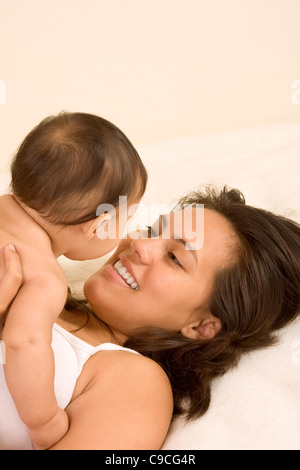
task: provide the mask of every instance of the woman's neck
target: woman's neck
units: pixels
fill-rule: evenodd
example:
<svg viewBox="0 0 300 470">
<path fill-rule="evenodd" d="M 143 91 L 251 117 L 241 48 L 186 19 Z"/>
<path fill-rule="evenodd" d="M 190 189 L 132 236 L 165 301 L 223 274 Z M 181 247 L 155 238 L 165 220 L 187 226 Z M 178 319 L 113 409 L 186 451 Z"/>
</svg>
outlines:
<svg viewBox="0 0 300 470">
<path fill-rule="evenodd" d="M 64 310 L 56 322 L 57 324 L 71 333 L 80 339 L 93 346 L 97 346 L 100 344 L 108 342 L 121 345 L 127 340 L 111 331 L 93 314 L 86 314 L 73 308 L 72 310 Z"/>
</svg>

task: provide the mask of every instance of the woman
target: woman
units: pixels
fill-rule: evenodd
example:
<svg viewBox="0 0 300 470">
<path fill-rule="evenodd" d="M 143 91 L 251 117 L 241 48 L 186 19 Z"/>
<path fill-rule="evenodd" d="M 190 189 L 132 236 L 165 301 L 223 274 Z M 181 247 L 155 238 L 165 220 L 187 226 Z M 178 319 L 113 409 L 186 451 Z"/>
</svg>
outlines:
<svg viewBox="0 0 300 470">
<path fill-rule="evenodd" d="M 300 305 L 300 228 L 296 223 L 263 210 L 247 206 L 240 191 L 224 189 L 221 193 L 211 189 L 190 195 L 179 203 L 182 208 L 186 204 L 194 205 L 193 212 L 201 210 L 195 204 L 204 204 L 204 243 L 202 249 L 187 250 L 183 240 L 176 238 L 174 213 L 163 219 L 171 235 L 165 238 L 161 223 L 157 225 L 158 237 L 149 239 L 123 240 L 112 257 L 101 270 L 87 280 L 84 290 L 88 304 L 70 298 L 55 328 L 54 353 L 64 340 L 76 347 L 76 360 L 84 354 L 70 397 L 65 404 L 71 423 L 69 431 L 53 449 L 157 449 L 162 446 L 173 414 L 186 412 L 188 418 L 200 417 L 209 407 L 211 381 L 236 364 L 242 353 L 273 344 L 276 338 L 274 332 L 298 316 Z M 72 365 L 66 354 L 56 361 L 59 376 L 59 365 L 65 360 L 67 371 Z"/>
</svg>

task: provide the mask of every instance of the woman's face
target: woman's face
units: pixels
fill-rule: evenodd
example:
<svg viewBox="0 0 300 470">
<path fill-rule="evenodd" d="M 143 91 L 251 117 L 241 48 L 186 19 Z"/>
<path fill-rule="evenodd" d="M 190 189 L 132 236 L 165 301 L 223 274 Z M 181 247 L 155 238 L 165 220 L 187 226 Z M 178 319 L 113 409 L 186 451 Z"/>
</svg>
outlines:
<svg viewBox="0 0 300 470">
<path fill-rule="evenodd" d="M 129 237 L 122 241 L 114 254 L 102 269 L 87 280 L 84 290 L 87 299 L 96 315 L 117 331 L 126 335 L 132 330 L 142 327 L 158 327 L 173 331 L 181 331 L 189 325 L 196 325 L 199 320 L 199 306 L 204 305 L 211 292 L 215 275 L 218 270 L 229 263 L 231 253 L 237 239 L 229 222 L 215 211 L 204 209 L 204 241 L 202 249 L 190 250 L 186 249 L 184 240 L 176 239 L 176 229 L 178 222 L 174 223 L 174 213 L 164 217 L 164 227 L 162 231 L 161 221 L 154 230 L 159 233 L 159 237 L 150 239 L 140 238 L 134 240 Z M 193 215 L 193 224 L 196 219 L 196 211 L 203 211 L 201 208 L 189 208 Z M 170 237 L 164 237 L 166 229 Z M 123 278 L 127 276 L 127 283 Z"/>
</svg>

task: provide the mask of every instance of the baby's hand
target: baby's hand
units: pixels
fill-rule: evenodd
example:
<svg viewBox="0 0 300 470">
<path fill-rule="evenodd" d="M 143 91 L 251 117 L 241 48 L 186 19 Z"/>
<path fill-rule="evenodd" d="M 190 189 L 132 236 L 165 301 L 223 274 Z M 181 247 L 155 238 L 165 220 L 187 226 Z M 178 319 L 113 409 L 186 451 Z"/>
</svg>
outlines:
<svg viewBox="0 0 300 470">
<path fill-rule="evenodd" d="M 20 258 L 16 251 L 14 245 L 9 245 L 4 248 L 4 254 L 6 266 L 5 274 L 0 283 L 0 315 L 4 314 L 7 310 L 9 306 L 14 299 L 20 288 L 22 284 L 23 278 L 22 268 Z"/>
</svg>

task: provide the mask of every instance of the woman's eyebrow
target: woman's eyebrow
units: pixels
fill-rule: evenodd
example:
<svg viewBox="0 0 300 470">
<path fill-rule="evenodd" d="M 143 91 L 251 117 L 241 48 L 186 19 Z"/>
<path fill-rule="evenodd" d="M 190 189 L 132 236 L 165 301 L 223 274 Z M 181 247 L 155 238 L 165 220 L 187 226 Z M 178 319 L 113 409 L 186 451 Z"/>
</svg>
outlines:
<svg viewBox="0 0 300 470">
<path fill-rule="evenodd" d="M 198 263 L 198 258 L 196 250 L 194 250 L 191 248 L 191 244 L 190 244 L 183 239 L 181 238 L 174 238 L 173 236 L 173 239 L 174 241 L 179 243 L 179 244 L 184 246 L 186 251 L 192 254 L 195 260 L 196 264 Z"/>
<path fill-rule="evenodd" d="M 175 235 L 171 238 L 176 242 L 177 242 L 182 245 L 184 245 L 186 251 L 190 252 L 193 256 L 195 260 L 196 263 L 198 263 L 198 257 L 196 251 L 191 248 L 191 244 L 182 238 L 180 237 L 176 237 L 176 234 L 173 234 Z M 161 214 L 159 217 L 159 224 L 161 221 L 161 228 L 160 232 L 162 232 L 167 225 L 167 217 L 169 217 L 165 214 Z"/>
</svg>

